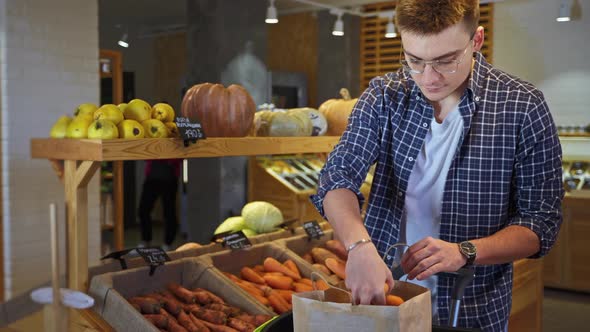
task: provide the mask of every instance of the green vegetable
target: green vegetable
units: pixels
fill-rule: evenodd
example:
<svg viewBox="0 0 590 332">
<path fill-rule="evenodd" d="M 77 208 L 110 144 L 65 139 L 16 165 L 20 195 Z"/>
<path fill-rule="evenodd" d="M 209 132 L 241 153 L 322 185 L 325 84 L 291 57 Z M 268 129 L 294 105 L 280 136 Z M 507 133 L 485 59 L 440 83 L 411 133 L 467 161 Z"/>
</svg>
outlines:
<svg viewBox="0 0 590 332">
<path fill-rule="evenodd" d="M 248 228 L 244 228 L 243 230 L 242 228 L 242 231 L 246 237 L 249 237 L 254 236 L 259 234 L 253 230 Z"/>
<path fill-rule="evenodd" d="M 214 233 L 214 235 L 216 235 L 220 233 L 229 232 L 236 232 L 242 230 L 247 227 L 244 221 L 244 220 L 245 219 L 240 216 L 237 216 L 233 217 L 229 217 L 218 226 Z"/>
<path fill-rule="evenodd" d="M 277 226 L 283 223 L 283 216 L 280 210 L 275 206 L 267 202 L 260 201 L 256 201 L 246 204 L 243 208 L 241 213 L 247 228 L 251 229 L 258 233 L 267 233 L 275 230 Z"/>
</svg>

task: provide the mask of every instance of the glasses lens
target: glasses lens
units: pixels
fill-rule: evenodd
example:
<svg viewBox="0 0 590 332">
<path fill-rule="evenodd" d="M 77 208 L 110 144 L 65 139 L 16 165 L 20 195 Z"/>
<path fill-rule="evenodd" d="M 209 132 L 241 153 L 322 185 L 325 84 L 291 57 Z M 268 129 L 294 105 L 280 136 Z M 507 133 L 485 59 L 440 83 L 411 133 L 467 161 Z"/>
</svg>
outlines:
<svg viewBox="0 0 590 332">
<path fill-rule="evenodd" d="M 440 73 L 453 73 L 457 71 L 458 67 L 458 63 L 455 61 L 440 61 L 433 64 L 436 71 Z"/>
<path fill-rule="evenodd" d="M 406 69 L 415 73 L 422 73 L 425 67 L 423 62 L 422 61 L 414 60 L 406 61 L 408 60 L 402 60 L 402 63 Z"/>
</svg>

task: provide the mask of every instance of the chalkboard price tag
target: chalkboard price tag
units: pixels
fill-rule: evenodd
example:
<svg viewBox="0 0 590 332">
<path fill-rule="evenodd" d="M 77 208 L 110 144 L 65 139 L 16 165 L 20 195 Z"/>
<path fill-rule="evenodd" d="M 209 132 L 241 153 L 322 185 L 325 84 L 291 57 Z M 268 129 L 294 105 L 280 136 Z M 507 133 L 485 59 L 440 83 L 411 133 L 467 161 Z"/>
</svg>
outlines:
<svg viewBox="0 0 590 332">
<path fill-rule="evenodd" d="M 252 245 L 248 238 L 245 235 L 242 231 L 239 231 L 228 235 L 223 238 L 223 242 L 224 246 L 228 247 L 232 250 L 239 250 L 251 247 Z"/>
<path fill-rule="evenodd" d="M 166 261 L 170 261 L 169 257 L 164 250 L 158 247 L 149 247 L 145 248 L 136 248 L 137 253 L 141 256 L 150 267 L 150 276 L 152 275 L 157 267 L 164 264 Z"/>
<path fill-rule="evenodd" d="M 318 239 L 325 234 L 316 220 L 311 220 L 313 221 L 308 221 L 304 223 L 302 227 L 306 232 L 309 238 L 314 238 Z"/>
<path fill-rule="evenodd" d="M 180 136 L 183 140 L 187 147 L 189 142 L 195 142 L 200 139 L 206 139 L 201 123 L 197 120 L 188 118 L 189 117 L 176 117 L 176 124 L 179 131 Z"/>
</svg>

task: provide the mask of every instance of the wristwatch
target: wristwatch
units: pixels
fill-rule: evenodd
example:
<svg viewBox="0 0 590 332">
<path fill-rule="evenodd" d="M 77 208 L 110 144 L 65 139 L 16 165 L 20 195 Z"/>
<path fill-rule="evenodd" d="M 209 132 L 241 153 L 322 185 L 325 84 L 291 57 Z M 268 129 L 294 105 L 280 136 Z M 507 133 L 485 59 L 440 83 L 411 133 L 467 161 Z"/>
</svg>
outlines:
<svg viewBox="0 0 590 332">
<path fill-rule="evenodd" d="M 459 249 L 462 255 L 466 257 L 467 259 L 465 266 L 469 266 L 473 265 L 474 262 L 477 254 L 477 249 L 475 245 L 471 242 L 469 241 L 459 242 L 458 245 Z"/>
</svg>

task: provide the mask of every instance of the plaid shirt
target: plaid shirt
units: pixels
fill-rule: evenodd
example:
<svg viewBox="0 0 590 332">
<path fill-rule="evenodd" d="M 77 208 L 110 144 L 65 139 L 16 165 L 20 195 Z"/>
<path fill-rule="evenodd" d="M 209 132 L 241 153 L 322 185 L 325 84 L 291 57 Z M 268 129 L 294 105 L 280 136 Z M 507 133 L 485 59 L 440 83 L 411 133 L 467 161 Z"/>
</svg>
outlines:
<svg viewBox="0 0 590 332">
<path fill-rule="evenodd" d="M 557 237 L 562 219 L 560 202 L 563 198 L 561 148 L 554 122 L 541 92 L 531 85 L 492 67 L 480 53 L 476 52 L 474 67 L 465 92 L 460 99 L 459 110 L 464 121 L 463 133 L 447 176 L 443 197 L 439 239 L 454 243 L 489 236 L 510 225 L 519 225 L 530 229 L 540 238 L 540 250 L 533 258 L 541 257 L 549 251 Z M 354 107 L 347 128 L 321 172 L 318 193 L 310 198 L 323 216 L 323 200 L 327 192 L 339 188 L 346 188 L 356 193 L 361 206 L 364 198 L 359 190 L 371 165 L 377 163 L 364 223 L 381 256 L 391 244 L 398 242 L 408 180 L 429 128 L 434 111 L 408 73 L 401 70 L 373 79 Z M 475 266 L 475 280 L 467 288 L 461 303 L 459 327 L 480 327 L 485 331 L 501 331 L 505 329 L 511 308 L 512 276 L 512 263 L 506 264 Z M 448 321 L 451 292 L 455 279 L 441 275 L 438 279 L 438 313 L 443 325 Z M 392 257 L 388 257 L 386 263 L 392 265 Z"/>
</svg>

